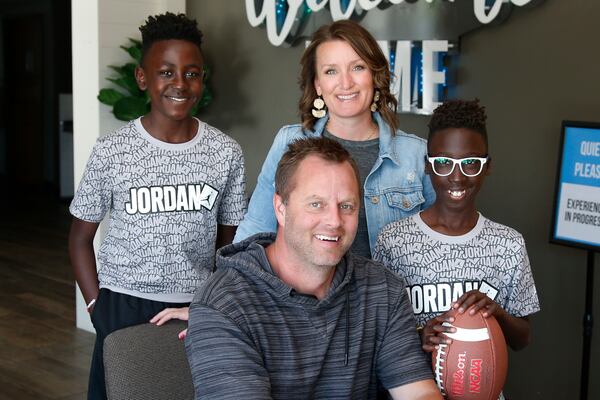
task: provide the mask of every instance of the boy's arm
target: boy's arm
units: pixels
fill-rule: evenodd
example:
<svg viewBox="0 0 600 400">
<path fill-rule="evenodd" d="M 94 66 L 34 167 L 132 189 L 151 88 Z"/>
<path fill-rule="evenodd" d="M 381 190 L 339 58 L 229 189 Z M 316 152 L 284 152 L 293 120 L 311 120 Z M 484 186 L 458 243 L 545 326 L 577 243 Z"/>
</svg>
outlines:
<svg viewBox="0 0 600 400">
<path fill-rule="evenodd" d="M 481 310 L 485 318 L 494 315 L 502 329 L 507 342 L 513 350 L 521 350 L 529 344 L 530 340 L 530 325 L 528 317 L 517 317 L 510 314 L 494 301 L 483 293 L 477 290 L 473 290 L 464 294 L 457 300 L 453 306 L 460 313 L 467 311 L 473 314 Z"/>
<path fill-rule="evenodd" d="M 96 260 L 93 245 L 93 240 L 99 225 L 99 223 L 86 222 L 75 217 L 73 217 L 68 241 L 69 245 L 69 253 L 72 266 L 76 280 L 81 290 L 87 305 L 94 299 L 96 299 L 99 291 L 99 285 L 96 267 Z M 93 310 L 93 305 L 88 311 Z"/>
<path fill-rule="evenodd" d="M 238 226 L 234 226 L 218 224 L 217 226 L 216 249 L 218 249 L 224 246 L 232 243 Z"/>
<path fill-rule="evenodd" d="M 502 313 L 506 317 L 496 317 L 502 329 L 508 343 L 511 348 L 516 351 L 521 350 L 530 344 L 531 337 L 529 317 L 516 317 L 503 310 Z"/>
</svg>

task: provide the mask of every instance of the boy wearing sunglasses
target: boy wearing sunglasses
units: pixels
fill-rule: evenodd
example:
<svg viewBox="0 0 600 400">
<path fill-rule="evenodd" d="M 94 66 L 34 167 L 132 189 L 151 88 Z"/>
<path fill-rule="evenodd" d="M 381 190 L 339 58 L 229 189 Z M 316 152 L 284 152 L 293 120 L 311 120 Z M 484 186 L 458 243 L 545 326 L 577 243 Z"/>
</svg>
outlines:
<svg viewBox="0 0 600 400">
<path fill-rule="evenodd" d="M 485 218 L 476 209 L 476 197 L 491 166 L 491 159 L 488 154 L 485 108 L 476 101 L 453 100 L 444 103 L 435 110 L 429 124 L 428 150 L 426 173 L 430 175 L 436 195 L 436 201 L 431 207 L 411 217 L 391 223 L 382 229 L 378 237 L 373 257 L 404 278 L 421 334 L 423 349 L 429 353 L 439 344 L 450 343 L 450 339 L 440 333 L 453 333 L 454 329 L 441 324 L 454 321 L 445 313 L 452 308 L 474 314 L 480 309 L 486 317 L 495 315 L 511 348 L 517 350 L 524 348 L 530 342 L 530 327 L 528 316 L 540 309 L 536 290 L 523 237 L 515 230 Z"/>
</svg>

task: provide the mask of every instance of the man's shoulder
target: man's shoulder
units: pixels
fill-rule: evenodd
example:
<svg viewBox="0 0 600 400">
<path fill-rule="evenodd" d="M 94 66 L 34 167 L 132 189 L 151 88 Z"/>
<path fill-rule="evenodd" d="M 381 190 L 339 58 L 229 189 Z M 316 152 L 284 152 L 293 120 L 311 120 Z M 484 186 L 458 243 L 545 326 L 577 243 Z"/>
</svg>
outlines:
<svg viewBox="0 0 600 400">
<path fill-rule="evenodd" d="M 196 305 L 210 308 L 223 314 L 232 319 L 244 318 L 244 315 L 251 313 L 255 314 L 260 313 L 260 308 L 267 308 L 271 306 L 268 302 L 269 295 L 265 293 L 268 289 L 267 284 L 260 280 L 260 276 L 256 276 L 252 274 L 245 274 L 237 269 L 243 267 L 219 267 L 206 281 L 202 283 L 197 292 L 192 303 L 192 307 Z"/>
<path fill-rule="evenodd" d="M 194 315 L 195 323 L 202 324 L 202 315 L 210 315 L 231 321 L 240 329 L 250 335 L 259 327 L 272 326 L 275 321 L 280 322 L 285 319 L 282 315 L 287 313 L 286 308 L 281 306 L 286 302 L 279 295 L 260 274 L 249 273 L 247 274 L 237 268 L 220 268 L 206 281 L 200 287 L 190 307 L 190 315 Z M 267 336 L 280 334 L 280 332 L 265 328 L 264 332 Z M 263 332 L 261 327 L 258 331 Z"/>
<path fill-rule="evenodd" d="M 223 269 L 217 269 L 199 288 L 194 298 L 193 303 L 204 305 L 219 309 L 228 304 L 239 299 L 252 287 L 246 278 L 233 268 L 225 268 Z"/>
</svg>

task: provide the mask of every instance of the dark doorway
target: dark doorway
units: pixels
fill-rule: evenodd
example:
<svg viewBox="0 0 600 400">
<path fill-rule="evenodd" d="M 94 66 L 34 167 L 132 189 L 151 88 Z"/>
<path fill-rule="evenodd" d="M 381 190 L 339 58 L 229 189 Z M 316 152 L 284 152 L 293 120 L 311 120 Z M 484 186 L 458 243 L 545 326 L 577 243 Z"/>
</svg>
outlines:
<svg viewBox="0 0 600 400">
<path fill-rule="evenodd" d="M 71 13 L 69 0 L 0 0 L 0 184 L 10 196 L 0 196 L 0 203 L 16 202 L 29 195 L 39 195 L 58 200 L 60 177 L 59 129 L 58 106 L 60 93 L 71 93 Z"/>
<path fill-rule="evenodd" d="M 6 168 L 8 183 L 20 187 L 40 187 L 45 183 L 44 174 L 43 74 L 44 45 L 43 40 L 43 15 L 37 14 L 4 19 L 3 24 L 5 80 L 5 104 L 6 116 Z"/>
</svg>

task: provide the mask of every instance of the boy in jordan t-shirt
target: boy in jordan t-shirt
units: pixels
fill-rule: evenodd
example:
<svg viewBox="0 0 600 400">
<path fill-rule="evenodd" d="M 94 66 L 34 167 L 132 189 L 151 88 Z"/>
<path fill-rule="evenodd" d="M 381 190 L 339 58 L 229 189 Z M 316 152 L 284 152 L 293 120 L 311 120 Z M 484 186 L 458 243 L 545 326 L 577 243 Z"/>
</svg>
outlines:
<svg viewBox="0 0 600 400">
<path fill-rule="evenodd" d="M 88 399 L 106 399 L 102 353 L 104 338 L 113 331 L 133 325 L 150 322 L 160 325 L 172 318 L 188 320 L 188 306 L 200 284 L 208 278 L 214 268 L 215 248 L 231 243 L 246 206 L 245 198 L 244 163 L 240 146 L 232 139 L 209 125 L 191 116 L 192 109 L 201 97 L 203 88 L 203 58 L 201 48 L 202 35 L 195 22 L 180 14 L 168 13 L 152 17 L 141 27 L 143 52 L 141 64 L 135 69 L 135 78 L 140 89 L 147 92 L 152 107 L 149 113 L 98 139 L 90 157 L 77 192 L 70 207 L 73 219 L 69 240 L 69 250 L 76 278 L 86 302 L 97 334 L 90 375 Z M 108 215 L 108 231 L 99 249 L 97 273 L 93 242 L 99 223 Z"/>
<path fill-rule="evenodd" d="M 453 100 L 443 104 L 435 110 L 429 124 L 428 152 L 426 172 L 430 175 L 436 194 L 436 202 L 420 214 L 386 225 L 379 234 L 373 257 L 403 277 L 406 282 L 414 312 L 419 325 L 424 350 L 430 352 L 439 344 L 449 343 L 450 339 L 438 333 L 455 331 L 441 324 L 454 320 L 445 314 L 451 308 L 472 313 L 482 309 L 484 316 L 496 316 L 511 349 L 518 350 L 528 345 L 530 338 L 529 316 L 540 309 L 523 237 L 513 229 L 487 219 L 476 210 L 475 201 L 485 177 L 490 172 L 485 109 L 476 101 Z"/>
</svg>

